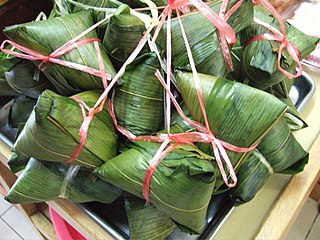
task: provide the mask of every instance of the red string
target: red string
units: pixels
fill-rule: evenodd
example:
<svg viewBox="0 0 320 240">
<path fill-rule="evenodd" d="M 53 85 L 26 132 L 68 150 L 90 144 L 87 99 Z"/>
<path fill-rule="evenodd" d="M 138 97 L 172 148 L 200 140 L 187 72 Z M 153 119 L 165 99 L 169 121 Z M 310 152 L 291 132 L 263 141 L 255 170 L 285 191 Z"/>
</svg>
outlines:
<svg viewBox="0 0 320 240">
<path fill-rule="evenodd" d="M 199 80 L 195 80 L 200 105 L 205 119 L 205 126 L 186 117 L 182 110 L 175 100 L 170 91 L 171 61 L 171 28 L 168 26 L 167 39 L 167 85 L 158 70 L 156 74 L 163 86 L 165 87 L 167 99 L 171 99 L 181 116 L 189 123 L 196 127 L 199 132 L 175 134 L 171 134 L 169 130 L 171 112 L 170 105 L 170 101 L 167 101 L 167 123 L 168 133 L 155 136 L 141 136 L 137 137 L 124 128 L 117 124 L 113 109 L 112 102 L 109 105 L 109 112 L 118 130 L 125 134 L 128 138 L 136 141 L 140 140 L 149 141 L 162 142 L 161 146 L 151 161 L 145 177 L 144 190 L 144 196 L 149 202 L 149 192 L 153 173 L 160 162 L 167 154 L 180 144 L 191 144 L 194 142 L 211 142 L 213 147 L 215 156 L 225 181 L 227 185 L 231 187 L 236 184 L 236 177 L 232 165 L 224 148 L 237 152 L 247 152 L 252 150 L 256 145 L 249 148 L 240 148 L 231 144 L 222 141 L 218 139 L 211 133 L 205 111 Z M 89 126 L 95 114 L 101 111 L 108 97 L 108 93 L 125 71 L 126 66 L 132 62 L 140 52 L 147 41 L 153 26 L 149 27 L 135 49 L 112 80 L 108 86 L 104 80 L 111 77 L 105 74 L 104 67 L 101 63 L 101 58 L 100 49 L 96 47 L 99 63 L 100 71 L 77 64 L 70 63 L 56 58 L 83 44 L 91 41 L 96 43 L 97 39 L 91 40 L 78 40 L 87 32 L 98 26 L 103 21 L 101 21 L 64 45 L 48 56 L 45 56 L 10 41 L 6 41 L 19 49 L 24 53 L 10 52 L 16 56 L 32 60 L 43 60 L 39 67 L 45 62 L 51 62 L 77 69 L 102 78 L 105 89 L 93 108 L 90 108 L 80 99 L 73 97 L 80 105 L 84 119 L 79 131 L 80 137 L 80 142 L 78 147 L 72 155 L 68 162 L 75 160 L 81 153 L 84 147 L 88 133 Z M 164 10 L 159 24 L 156 30 L 153 40 L 154 42 L 166 18 L 168 18 L 169 25 L 173 9 L 186 11 L 189 6 L 193 5 L 216 26 L 222 39 L 231 44 L 235 43 L 236 39 L 234 30 L 225 22 L 230 16 L 241 4 L 237 4 L 226 13 L 224 8 L 221 11 L 220 16 L 215 13 L 204 3 L 200 0 L 182 0 L 178 1 L 170 0 L 168 5 Z M 229 183 L 221 160 L 225 160 L 231 176 L 233 183 Z M 192 56 L 189 52 L 189 61 L 195 66 Z M 5 42 L 1 45 L 1 50 L 7 51 L 4 47 Z M 226 49 L 222 49 L 225 57 L 228 53 Z M 190 46 L 187 46 L 187 52 L 191 51 Z M 175 143 L 167 147 L 172 140 Z M 194 76 L 198 74 L 193 70 Z M 226 60 L 227 64 L 230 61 Z"/>
<path fill-rule="evenodd" d="M 232 165 L 226 152 L 225 148 L 235 152 L 242 153 L 252 151 L 259 144 L 257 143 L 247 148 L 239 147 L 218 139 L 203 125 L 195 121 L 188 118 L 183 112 L 183 111 L 173 96 L 159 71 L 157 69 L 156 75 L 168 94 L 177 111 L 183 119 L 183 120 L 197 128 L 198 132 L 193 132 L 173 134 L 169 132 L 166 134 L 163 133 L 151 136 L 136 136 L 126 129 L 118 125 L 114 111 L 113 103 L 110 99 L 108 103 L 109 108 L 109 112 L 114 122 L 115 127 L 130 140 L 135 141 L 157 142 L 162 143 L 156 154 L 150 162 L 144 179 L 143 190 L 143 194 L 146 200 L 150 202 L 149 192 L 150 194 L 150 186 L 153 174 L 161 160 L 176 147 L 182 144 L 193 144 L 194 142 L 211 143 L 213 146 L 214 154 L 218 164 L 220 171 L 227 186 L 232 187 L 237 183 L 237 178 Z M 233 180 L 232 184 L 228 182 L 228 178 L 223 166 L 222 160 L 226 163 L 231 177 Z M 175 142 L 167 148 L 165 148 L 171 142 Z"/>
<path fill-rule="evenodd" d="M 101 73 L 101 71 L 92 68 L 84 65 L 71 62 L 59 59 L 59 57 L 85 44 L 92 42 L 100 42 L 100 39 L 95 38 L 91 38 L 81 39 L 83 37 L 91 31 L 109 19 L 113 15 L 110 15 L 105 18 L 90 27 L 57 49 L 48 56 L 46 56 L 33 50 L 28 48 L 9 40 L 5 40 L 1 45 L 0 50 L 10 55 L 29 60 L 34 61 L 39 60 L 42 62 L 38 66 L 40 69 L 44 63 L 49 62 L 61 65 L 84 72 L 88 73 L 95 76 L 101 77 L 102 79 L 106 78 L 107 80 L 111 80 L 111 76 L 107 73 Z M 5 49 L 5 44 L 10 44 L 23 53 Z"/>
<path fill-rule="evenodd" d="M 78 147 L 76 148 L 74 152 L 69 159 L 64 162 L 68 163 L 72 162 L 77 159 L 82 152 L 85 145 L 89 129 L 90 124 L 93 118 L 97 113 L 102 111 L 102 108 L 89 108 L 83 100 L 75 96 L 70 97 L 77 102 L 80 106 L 82 111 L 83 119 L 84 119 L 82 124 L 79 130 L 79 134 L 80 138 Z M 88 112 L 88 114 L 85 113 Z"/>
<path fill-rule="evenodd" d="M 231 144 L 228 144 L 218 139 L 211 133 L 204 105 L 200 84 L 200 80 L 197 74 L 190 47 L 186 38 L 186 35 L 181 23 L 179 15 L 179 11 L 183 7 L 184 12 L 189 6 L 193 5 L 216 26 L 220 34 L 220 38 L 225 41 L 222 50 L 228 64 L 232 65 L 231 55 L 228 59 L 229 50 L 226 42 L 235 43 L 236 39 L 234 31 L 226 22 L 233 12 L 240 7 L 242 1 L 239 1 L 226 15 L 227 0 L 223 1 L 220 17 L 215 13 L 205 4 L 200 0 L 179 0 L 181 1 L 170 0 L 167 6 L 160 17 L 160 21 L 155 31 L 152 41 L 154 43 L 164 23 L 167 18 L 167 62 L 166 66 L 167 78 L 166 84 L 159 71 L 155 74 L 166 90 L 166 122 L 167 134 L 159 134 L 155 136 L 136 136 L 126 129 L 118 125 L 114 111 L 112 101 L 109 102 L 109 111 L 112 118 L 117 129 L 128 138 L 134 141 L 145 141 L 162 142 L 162 143 L 156 154 L 151 161 L 146 173 L 144 181 L 143 194 L 147 201 L 150 201 L 149 193 L 153 173 L 160 162 L 167 154 L 180 144 L 199 142 L 210 142 L 213 147 L 214 153 L 224 180 L 228 187 L 232 187 L 236 184 L 237 178 L 232 165 L 224 147 L 236 152 L 246 152 L 250 151 L 256 147 L 256 145 L 249 148 L 240 148 Z M 185 42 L 190 64 L 193 70 L 196 86 L 199 101 L 205 121 L 206 128 L 200 124 L 187 118 L 175 100 L 170 91 L 171 73 L 171 17 L 173 8 L 177 13 L 183 37 Z M 179 113 L 186 121 L 196 127 L 200 132 L 176 134 L 170 134 L 170 124 L 171 108 L 170 97 Z M 223 160 L 226 164 L 233 182 L 230 184 L 222 162 Z M 172 141 L 176 142 L 167 148 L 165 147 Z"/>
<path fill-rule="evenodd" d="M 278 60 L 277 58 L 278 70 L 281 72 L 287 77 L 291 79 L 301 76 L 303 70 L 301 63 L 301 56 L 299 51 L 297 47 L 291 42 L 287 40 L 285 24 L 281 16 L 273 6 L 266 0 L 253 0 L 253 4 L 259 4 L 266 8 L 276 18 L 279 23 L 281 31 L 270 25 L 256 18 L 253 20 L 258 24 L 262 25 L 273 33 L 266 33 L 255 37 L 247 42 L 246 45 L 247 45 L 255 41 L 268 40 L 280 42 L 280 45 L 278 51 Z M 281 67 L 281 63 L 282 53 L 285 48 L 288 53 L 297 64 L 298 68 L 298 72 L 296 74 L 292 74 Z"/>
</svg>

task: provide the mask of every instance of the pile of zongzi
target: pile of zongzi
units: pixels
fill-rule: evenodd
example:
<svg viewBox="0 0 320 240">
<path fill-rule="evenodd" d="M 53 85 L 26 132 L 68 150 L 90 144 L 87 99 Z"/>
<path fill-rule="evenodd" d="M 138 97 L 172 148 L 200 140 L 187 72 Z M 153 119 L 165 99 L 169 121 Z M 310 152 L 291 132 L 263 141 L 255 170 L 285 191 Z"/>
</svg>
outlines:
<svg viewBox="0 0 320 240">
<path fill-rule="evenodd" d="M 4 32 L 9 40 L 2 43 L 0 57 L 0 96 L 11 101 L 7 122 L 16 134 L 9 164 L 14 172 L 23 171 L 5 198 L 12 203 L 26 203 L 52 200 L 61 197 L 80 203 L 94 201 L 110 204 L 122 197 L 129 224 L 130 238 L 135 239 L 166 238 L 175 230 L 199 235 L 204 230 L 210 201 L 218 194 L 228 192 L 236 205 L 250 201 L 273 173 L 294 174 L 301 172 L 308 161 L 308 154 L 294 137 L 293 132 L 307 126 L 288 96 L 298 66 L 295 57 L 303 58 L 310 54 L 318 42 L 317 38 L 306 35 L 288 23 L 284 23 L 265 0 L 259 0 L 255 6 L 251 0 L 237 1 L 214 0 L 204 4 L 201 0 L 179 1 L 146 0 L 136 1 L 112 0 L 104 1 L 56 0 L 50 16 L 46 19 L 5 27 Z M 231 44 L 228 33 L 233 33 L 236 41 Z M 221 26 L 227 26 L 231 31 L 223 33 Z M 273 34 L 284 38 L 267 37 Z"/>
</svg>

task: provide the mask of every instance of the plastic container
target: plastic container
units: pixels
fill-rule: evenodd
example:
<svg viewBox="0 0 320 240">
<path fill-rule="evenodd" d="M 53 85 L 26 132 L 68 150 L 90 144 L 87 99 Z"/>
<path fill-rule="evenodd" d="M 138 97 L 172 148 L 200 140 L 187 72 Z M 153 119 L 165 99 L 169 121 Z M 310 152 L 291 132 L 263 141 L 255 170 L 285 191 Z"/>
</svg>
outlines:
<svg viewBox="0 0 320 240">
<path fill-rule="evenodd" d="M 56 212 L 51 208 L 50 207 L 50 212 L 51 220 L 53 224 L 55 231 L 59 240 L 84 240 L 87 239 L 83 236 L 75 229 L 68 223 Z"/>
</svg>

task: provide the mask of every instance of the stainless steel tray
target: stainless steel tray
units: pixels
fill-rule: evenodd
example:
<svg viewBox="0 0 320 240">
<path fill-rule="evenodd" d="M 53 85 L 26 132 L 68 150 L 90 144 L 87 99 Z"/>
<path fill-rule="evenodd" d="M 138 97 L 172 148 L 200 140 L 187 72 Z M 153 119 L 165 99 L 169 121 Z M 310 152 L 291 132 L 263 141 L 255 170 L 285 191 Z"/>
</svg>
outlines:
<svg viewBox="0 0 320 240">
<path fill-rule="evenodd" d="M 102 227 L 114 237 L 117 239 L 129 239 L 130 235 L 129 233 L 128 222 L 125 211 L 124 199 L 120 198 L 111 204 L 104 204 L 97 202 L 93 202 L 81 204 L 78 204 L 80 208 Z M 166 239 L 183 239 L 187 240 L 196 239 L 209 239 L 213 238 L 234 207 L 233 201 L 227 192 L 213 197 L 209 205 L 206 222 L 206 225 L 203 232 L 198 235 L 191 235 L 183 233 L 177 229 Z M 303 71 L 303 75 L 295 80 L 289 95 L 293 101 L 299 112 L 302 111 L 311 98 L 315 91 L 315 86 L 314 82 L 310 76 Z M 6 143 L 11 147 L 14 137 L 14 131 L 8 127 L 6 120 L 8 113 L 4 108 L 0 112 L 0 139 Z M 9 99 L 0 99 L 0 105 L 4 106 L 5 102 L 8 110 L 11 103 L 6 103 Z"/>
</svg>

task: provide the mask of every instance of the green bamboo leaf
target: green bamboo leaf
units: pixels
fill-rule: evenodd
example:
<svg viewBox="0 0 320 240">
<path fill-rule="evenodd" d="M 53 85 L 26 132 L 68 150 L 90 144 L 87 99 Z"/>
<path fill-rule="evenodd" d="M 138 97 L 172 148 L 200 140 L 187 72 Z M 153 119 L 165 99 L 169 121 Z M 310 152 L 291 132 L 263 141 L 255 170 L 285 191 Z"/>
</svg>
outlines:
<svg viewBox="0 0 320 240">
<path fill-rule="evenodd" d="M 71 201 L 78 202 L 100 201 L 104 203 L 110 203 L 120 196 L 123 192 L 121 190 L 106 182 L 94 178 L 91 172 L 87 171 L 83 171 L 77 166 L 68 166 L 61 164 L 41 161 L 31 158 L 24 171 L 13 185 L 5 199 L 11 203 L 15 204 L 40 202 L 53 200 L 59 197 L 70 199 Z"/>
<path fill-rule="evenodd" d="M 132 64 L 127 67 L 126 71 L 122 77 L 124 84 L 119 87 L 116 91 L 114 99 L 114 104 L 115 112 L 119 124 L 127 129 L 136 135 L 144 135 L 153 133 L 159 130 L 159 127 L 162 122 L 163 110 L 163 88 L 157 78 L 154 74 L 156 70 L 160 68 L 158 60 L 155 54 L 147 54 L 135 60 Z"/>
<path fill-rule="evenodd" d="M 34 157 L 44 160 L 58 162 L 63 162 L 67 161 L 78 146 L 80 137 L 78 132 L 83 121 L 82 111 L 78 103 L 70 98 L 58 95 L 51 91 L 47 90 L 40 97 L 24 128 L 20 134 L 14 146 L 14 150 L 18 153 L 25 156 Z M 111 118 L 108 113 L 107 109 L 103 109 L 103 111 L 95 115 L 92 121 L 89 129 L 85 147 L 80 156 L 73 162 L 89 168 L 94 168 L 100 165 L 117 154 L 117 135 Z M 100 95 L 100 92 L 88 91 L 77 95 L 84 100 L 89 107 L 93 106 Z"/>
<path fill-rule="evenodd" d="M 307 154 L 306 156 L 299 161 L 294 164 L 288 168 L 282 171 L 281 173 L 284 174 L 294 175 L 300 173 L 304 170 L 304 168 L 308 162 L 309 160 L 309 155 Z"/>
<path fill-rule="evenodd" d="M 44 21 L 40 21 L 16 25 L 8 27 L 4 30 L 5 34 L 12 40 L 20 44 L 44 55 L 48 55 L 70 40 L 77 36 L 85 30 L 92 26 L 94 22 L 90 11 L 85 11 L 66 15 L 61 17 L 53 18 Z M 43 72 L 56 88 L 60 94 L 68 95 L 73 94 L 82 90 L 90 90 L 103 89 L 101 78 L 83 72 L 59 65 L 50 63 L 43 66 Z M 99 70 L 98 57 L 93 43 L 91 42 L 76 48 L 60 57 L 60 59 L 84 65 Z M 116 72 L 102 47 L 101 49 L 102 58 L 105 65 L 106 72 L 112 75 Z M 94 29 L 83 38 L 85 39 L 98 37 Z M 40 62 L 36 61 L 38 65 Z"/>
<path fill-rule="evenodd" d="M 165 239 L 176 227 L 173 221 L 169 217 L 165 215 L 157 209 L 154 205 L 150 204 L 146 204 L 145 199 L 138 198 L 132 195 L 127 195 L 123 198 L 125 198 L 126 210 L 129 224 L 130 234 L 130 239 L 146 240 L 153 239 Z"/>
<path fill-rule="evenodd" d="M 14 153 L 13 153 L 8 162 L 7 162 L 10 168 L 13 173 L 17 173 L 23 170 L 27 164 L 29 160 L 29 157 L 22 156 L 18 154 Z"/>
<path fill-rule="evenodd" d="M 54 88 L 48 80 L 38 69 L 31 61 L 22 60 L 17 64 L 9 71 L 5 72 L 5 76 L 8 83 L 11 87 L 13 89 L 21 94 L 25 95 L 32 98 L 37 98 L 44 90 L 49 89 L 53 90 Z"/>
<path fill-rule="evenodd" d="M 258 150 L 260 151 L 270 164 L 275 172 L 280 173 L 289 168 L 293 165 L 299 162 L 303 159 L 307 160 L 308 154 L 301 146 L 292 133 L 285 119 L 281 119 L 268 133 L 257 147 Z"/>
<path fill-rule="evenodd" d="M 228 73 L 221 47 L 220 40 L 218 36 L 216 27 L 204 16 L 198 12 L 194 12 L 192 13 L 181 16 L 181 20 L 186 32 L 193 56 L 198 72 L 216 76 L 225 77 Z M 186 70 L 190 70 L 189 62 L 185 45 L 181 33 L 181 31 L 178 19 L 174 18 L 171 23 L 172 41 L 172 63 L 174 68 L 178 68 Z M 229 18 L 228 22 L 233 29 L 238 32 L 250 24 L 253 19 L 253 6 L 251 1 L 244 1 L 240 8 Z M 166 51 L 166 32 L 167 27 L 165 23 L 164 26 L 158 37 L 157 43 L 164 52 Z M 209 5 L 217 14 L 220 10 L 222 0 L 217 0 L 209 3 Z M 233 0 L 229 2 L 228 9 L 234 5 L 237 1 Z M 236 60 L 234 55 L 232 55 L 235 64 L 240 63 Z"/>
<path fill-rule="evenodd" d="M 238 184 L 230 190 L 232 196 L 238 204 L 244 203 L 251 200 L 273 173 L 277 173 L 296 174 L 302 171 L 308 160 L 308 153 L 304 151 L 300 144 L 294 137 L 285 119 L 284 118 L 277 122 L 262 140 L 256 149 L 248 155 L 248 157 L 238 163 L 236 170 L 238 178 Z"/>
<path fill-rule="evenodd" d="M 275 97 L 269 94 L 240 83 L 227 80 L 203 74 L 199 74 L 206 110 L 211 131 L 217 138 L 236 146 L 249 147 L 259 142 L 279 119 L 283 116 L 287 109 L 286 105 Z M 203 123 L 203 117 L 199 103 L 192 73 L 178 71 L 176 77 L 177 85 L 184 101 L 193 119 Z M 246 153 L 238 153 L 227 150 L 228 154 L 233 165 L 235 165 Z M 201 146 L 202 150 L 212 155 L 212 148 L 210 144 L 205 144 Z"/>
<path fill-rule="evenodd" d="M 273 173 L 273 169 L 266 159 L 259 151 L 255 149 L 254 151 L 250 152 L 247 156 L 242 162 L 240 166 L 237 170 L 238 183 L 235 187 L 230 189 L 231 198 L 232 197 L 236 204 L 240 204 L 245 203 L 253 199 L 256 194 L 264 185 L 269 178 Z"/>
<path fill-rule="evenodd" d="M 8 55 L 5 53 L 1 51 L 0 54 L 0 73 L 3 73 L 9 71 L 20 61 L 19 59 L 12 56 Z M 6 48 L 7 49 L 9 49 L 8 45 Z"/>
<path fill-rule="evenodd" d="M 84 10 L 88 10 L 92 11 L 93 15 L 93 19 L 95 23 L 98 22 L 103 19 L 108 15 L 114 13 L 119 6 L 123 4 L 122 3 L 116 0 L 102 0 L 104 1 L 98 0 L 61 0 L 63 1 L 59 1 L 57 12 L 58 15 L 61 16 L 68 14 L 76 13 Z M 103 39 L 107 25 L 108 25 L 108 21 L 106 21 L 106 22 L 97 27 L 97 33 L 100 39 Z"/>
<path fill-rule="evenodd" d="M 20 124 L 24 124 L 27 120 L 29 117 L 37 101 L 36 99 L 31 98 L 21 95 L 23 96 L 17 96 L 14 100 L 13 104 L 10 110 L 9 117 L 9 126 L 13 128 L 18 128 Z"/>
<path fill-rule="evenodd" d="M 278 51 L 280 43 L 273 41 L 262 40 L 260 41 L 256 41 L 246 46 L 244 50 L 242 63 L 243 65 L 244 73 L 250 80 L 250 85 L 251 85 L 260 89 L 265 89 L 282 81 L 286 77 L 278 69 L 277 65 Z M 301 55 L 301 59 L 305 58 L 308 55 L 314 50 L 319 40 L 318 38 L 306 35 L 288 23 L 286 23 L 287 39 L 297 47 Z M 242 44 L 245 44 L 255 36 L 269 32 L 266 28 L 260 25 L 254 23 L 242 31 L 240 35 Z M 278 22 L 266 10 L 259 6 L 255 6 L 254 11 L 255 17 L 275 27 L 280 30 Z M 293 72 L 296 66 L 296 64 L 286 50 L 282 53 L 281 66 L 289 72 Z"/>
<path fill-rule="evenodd" d="M 272 86 L 271 87 L 274 95 L 277 96 L 284 98 L 288 98 L 289 96 L 290 89 L 292 88 L 294 81 L 294 79 L 290 79 L 286 77 L 282 80 L 282 81 Z"/>
<path fill-rule="evenodd" d="M 102 0 L 104 1 L 98 0 L 64 0 L 69 7 L 70 14 L 71 13 L 75 13 L 83 10 L 87 10 L 89 9 L 94 11 L 98 14 L 102 12 L 103 13 L 105 13 L 107 7 L 108 8 L 118 8 L 118 7 L 123 4 L 119 1 L 115 0 Z"/>
<path fill-rule="evenodd" d="M 277 84 L 266 90 L 265 91 L 275 96 L 280 100 L 287 105 L 288 109 L 284 117 L 286 120 L 291 130 L 298 130 L 304 128 L 308 126 L 307 124 L 302 118 L 295 105 L 290 97 L 288 93 L 292 87 L 293 83 L 296 79 L 294 80 L 286 78 L 285 80 Z"/>
<path fill-rule="evenodd" d="M 142 0 L 118 0 L 121 2 L 128 5 L 132 8 L 136 8 L 147 7 L 149 6 L 145 3 L 148 1 Z M 150 1 L 152 2 L 157 6 L 165 6 L 169 3 L 168 2 L 167 0 L 152 0 L 154 1 Z"/>
<path fill-rule="evenodd" d="M 19 95 L 19 93 L 13 89 L 12 88 L 8 83 L 6 79 L 5 80 L 5 76 L 4 73 L 0 73 L 0 96 L 14 96 Z"/>
<path fill-rule="evenodd" d="M 120 65 L 125 62 L 125 61 L 136 47 L 143 35 L 146 29 L 145 24 L 141 19 L 134 15 L 130 14 L 130 8 L 126 5 L 121 5 L 110 19 L 103 41 L 103 45 L 105 46 L 107 52 L 115 64 L 115 66 Z M 142 49 L 141 54 L 148 52 L 150 51 L 147 45 Z"/>
<path fill-rule="evenodd" d="M 196 154 L 192 154 L 192 152 L 184 151 L 187 155 L 179 152 L 173 151 L 162 160 L 157 168 L 154 172 L 150 188 L 150 198 L 155 207 L 178 223 L 196 232 L 200 232 L 204 226 L 207 207 L 211 198 L 212 192 L 215 182 L 214 168 L 210 161 L 199 159 Z M 142 192 L 145 175 L 149 164 L 161 144 L 148 142 L 137 142 L 128 150 L 107 162 L 95 171 L 100 177 L 118 187 L 139 197 L 143 197 Z"/>
</svg>

